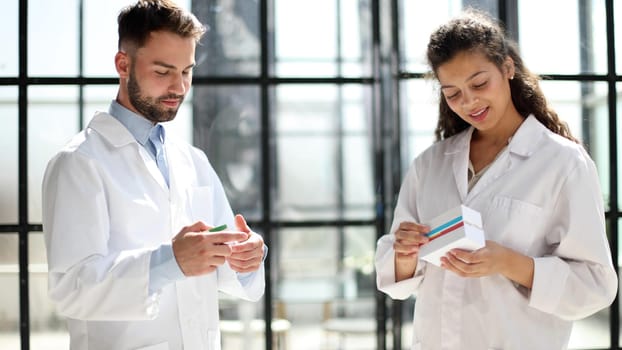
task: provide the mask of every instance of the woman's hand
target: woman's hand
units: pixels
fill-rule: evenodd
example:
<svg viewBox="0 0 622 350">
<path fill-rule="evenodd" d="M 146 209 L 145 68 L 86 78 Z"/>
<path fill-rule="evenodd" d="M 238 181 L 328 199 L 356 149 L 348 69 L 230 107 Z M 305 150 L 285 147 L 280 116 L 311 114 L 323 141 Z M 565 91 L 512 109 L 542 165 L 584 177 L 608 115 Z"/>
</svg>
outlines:
<svg viewBox="0 0 622 350">
<path fill-rule="evenodd" d="M 531 289 L 533 282 L 533 272 L 534 266 L 533 259 L 492 241 L 486 241 L 485 247 L 472 251 L 454 249 L 448 252 L 445 256 L 441 258 L 441 267 L 453 272 L 463 277 L 481 277 L 496 274 L 500 274 L 517 283 Z"/>
<path fill-rule="evenodd" d="M 395 276 L 396 282 L 413 277 L 416 268 L 420 246 L 428 242 L 429 238 L 424 235 L 431 229 L 427 226 L 412 222 L 401 222 L 395 233 L 395 241 L 393 246 L 395 253 Z"/>
</svg>

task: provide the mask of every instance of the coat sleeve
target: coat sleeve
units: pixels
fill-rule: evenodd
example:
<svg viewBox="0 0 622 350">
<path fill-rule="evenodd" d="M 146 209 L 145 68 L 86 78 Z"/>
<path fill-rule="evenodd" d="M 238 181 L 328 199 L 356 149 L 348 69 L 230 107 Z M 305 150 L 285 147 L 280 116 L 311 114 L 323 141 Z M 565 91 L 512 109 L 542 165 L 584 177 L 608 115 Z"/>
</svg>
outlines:
<svg viewBox="0 0 622 350">
<path fill-rule="evenodd" d="M 394 261 L 395 253 L 393 249 L 393 245 L 395 238 L 394 234 L 401 222 L 407 221 L 418 222 L 415 195 L 415 189 L 417 181 L 414 165 L 408 171 L 400 189 L 392 223 L 390 233 L 383 236 L 377 242 L 375 261 L 377 288 L 394 299 L 406 299 L 412 295 L 418 288 L 422 281 L 426 263 L 420 259 L 413 278 L 396 282 L 395 279 L 395 268 Z"/>
<path fill-rule="evenodd" d="M 66 152 L 58 155 L 49 162 L 44 176 L 42 192 L 43 198 L 43 228 L 47 252 L 48 266 L 48 290 L 50 298 L 56 303 L 59 314 L 70 318 L 86 320 L 144 320 L 154 318 L 157 314 L 157 294 L 148 295 L 149 264 L 151 252 L 148 248 L 111 252 L 108 247 L 109 231 L 109 218 L 106 198 L 102 181 L 96 165 L 91 159 L 77 152 Z"/>
<path fill-rule="evenodd" d="M 578 166 L 567 175 L 556 204 L 553 229 L 549 234 L 547 243 L 553 248 L 550 256 L 534 258 L 534 280 L 529 302 L 531 306 L 544 312 L 554 314 L 563 319 L 574 320 L 586 317 L 610 305 L 617 293 L 618 283 L 616 272 L 612 264 L 610 249 L 605 231 L 604 210 L 595 166 L 587 154 L 583 154 Z"/>
</svg>

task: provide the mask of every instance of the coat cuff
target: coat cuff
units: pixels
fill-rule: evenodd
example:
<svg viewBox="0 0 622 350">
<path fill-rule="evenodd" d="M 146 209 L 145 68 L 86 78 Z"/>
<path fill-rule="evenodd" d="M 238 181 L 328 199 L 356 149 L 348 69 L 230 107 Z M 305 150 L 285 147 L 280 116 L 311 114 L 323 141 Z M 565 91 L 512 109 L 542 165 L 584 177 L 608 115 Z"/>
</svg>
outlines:
<svg viewBox="0 0 622 350">
<path fill-rule="evenodd" d="M 150 264 L 149 293 L 151 294 L 155 293 L 165 286 L 178 281 L 184 279 L 185 277 L 175 258 L 171 242 L 163 244 L 151 253 Z"/>
<path fill-rule="evenodd" d="M 558 307 L 570 272 L 568 265 L 564 263 L 557 257 L 544 257 L 534 258 L 534 275 L 530 298 L 529 302 L 529 306 L 544 312 L 552 314 Z"/>
<path fill-rule="evenodd" d="M 426 262 L 419 260 L 414 274 L 412 278 L 396 282 L 395 279 L 395 268 L 394 261 L 395 253 L 393 249 L 388 247 L 392 242 L 392 236 L 385 236 L 379 243 L 379 247 L 378 252 L 381 254 L 376 257 L 376 264 L 377 276 L 376 280 L 378 289 L 383 292 L 389 295 L 392 299 L 403 300 L 412 296 L 423 280 L 423 275 L 425 268 Z"/>
</svg>

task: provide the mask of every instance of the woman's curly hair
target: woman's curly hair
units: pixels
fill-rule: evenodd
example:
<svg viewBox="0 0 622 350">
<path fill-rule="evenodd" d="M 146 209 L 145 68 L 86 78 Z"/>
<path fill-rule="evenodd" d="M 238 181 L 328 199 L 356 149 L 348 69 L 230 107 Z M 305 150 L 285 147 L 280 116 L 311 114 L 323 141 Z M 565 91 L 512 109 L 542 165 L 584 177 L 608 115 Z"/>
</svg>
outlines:
<svg viewBox="0 0 622 350">
<path fill-rule="evenodd" d="M 526 68 L 520 55 L 517 44 L 513 41 L 507 38 L 504 30 L 498 23 L 485 13 L 472 9 L 468 9 L 460 16 L 439 27 L 431 36 L 427 49 L 427 58 L 432 71 L 432 75 L 437 78 L 437 71 L 440 66 L 453 58 L 459 53 L 466 51 L 476 51 L 482 53 L 501 70 L 504 62 L 508 56 L 514 61 L 515 69 L 514 78 L 509 81 L 511 91 L 512 101 L 519 113 L 525 118 L 532 114 L 544 125 L 553 132 L 573 141 L 578 142 L 572 135 L 566 123 L 559 118 L 556 112 L 549 107 L 545 97 L 539 86 L 540 77 Z M 440 93 L 439 112 L 439 118 L 435 134 L 437 140 L 447 138 L 468 128 L 469 124 L 462 119 L 450 109 L 442 93 Z"/>
</svg>

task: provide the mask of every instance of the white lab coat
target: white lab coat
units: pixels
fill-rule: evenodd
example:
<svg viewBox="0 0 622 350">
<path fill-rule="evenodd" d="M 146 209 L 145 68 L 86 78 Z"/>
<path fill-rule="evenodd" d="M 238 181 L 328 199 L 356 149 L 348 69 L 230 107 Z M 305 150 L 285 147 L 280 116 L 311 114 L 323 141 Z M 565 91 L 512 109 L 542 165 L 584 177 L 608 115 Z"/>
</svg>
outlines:
<svg viewBox="0 0 622 350">
<path fill-rule="evenodd" d="M 573 321 L 588 316 L 609 305 L 615 297 L 618 285 L 605 232 L 603 205 L 595 166 L 583 148 L 549 131 L 531 115 L 520 126 L 505 151 L 500 155 L 469 193 L 467 189 L 467 172 L 470 140 L 473 128 L 433 145 L 416 158 L 402 184 L 390 233 L 380 238 L 377 247 L 376 263 L 378 288 L 395 299 L 404 299 L 415 294 L 414 331 L 412 349 L 464 349 L 475 350 L 486 349 L 547 350 L 566 349 Z M 492 240 L 533 258 L 535 262 L 533 288 L 528 290 L 499 275 L 476 278 L 464 278 L 420 260 L 413 278 L 396 283 L 394 275 L 394 233 L 400 222 L 409 221 L 424 223 L 460 203 L 481 212 L 486 239 Z"/>
<path fill-rule="evenodd" d="M 159 349 L 220 350 L 218 290 L 255 302 L 264 294 L 264 265 L 243 288 L 234 271 L 225 264 L 212 273 L 201 277 L 193 277 L 168 285 L 152 295 L 148 291 L 150 258 L 152 250 L 171 239 L 182 227 L 201 220 L 210 225 L 226 224 L 234 228 L 233 215 L 219 179 L 202 151 L 169 137 L 165 146 L 170 172 L 170 191 L 152 158 L 121 123 L 107 113 L 97 113 L 84 131 L 79 134 L 57 155 L 49 162 L 43 181 L 43 222 L 49 270 L 49 295 L 57 304 L 59 313 L 67 317 L 72 349 L 88 350 Z"/>
</svg>

